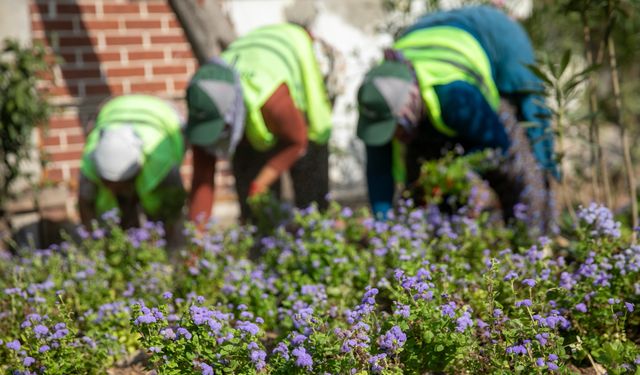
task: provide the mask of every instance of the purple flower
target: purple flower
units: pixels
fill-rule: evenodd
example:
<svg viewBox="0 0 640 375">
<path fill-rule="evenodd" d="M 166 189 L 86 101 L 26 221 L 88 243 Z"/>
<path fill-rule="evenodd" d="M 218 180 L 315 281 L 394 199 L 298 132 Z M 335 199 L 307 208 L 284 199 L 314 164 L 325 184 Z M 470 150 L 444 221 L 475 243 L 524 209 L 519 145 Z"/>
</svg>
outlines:
<svg viewBox="0 0 640 375">
<path fill-rule="evenodd" d="M 518 277 L 518 275 L 515 271 L 511 271 L 505 275 L 504 279 L 502 280 L 506 281 L 509 281 L 513 279 Z"/>
<path fill-rule="evenodd" d="M 468 328 L 472 327 L 474 323 L 468 311 L 465 311 L 462 316 L 457 319 L 456 321 L 457 325 L 456 330 L 457 331 L 462 333 L 463 332 Z"/>
<path fill-rule="evenodd" d="M 287 345 L 282 342 L 279 342 L 273 350 L 273 354 L 279 354 L 286 360 L 290 359 L 289 355 L 289 351 Z"/>
<path fill-rule="evenodd" d="M 626 308 L 628 312 L 633 312 L 634 310 L 634 304 L 632 303 L 626 302 L 624 303 Z"/>
<path fill-rule="evenodd" d="M 262 370 L 266 365 L 265 358 L 266 360 L 266 354 L 267 353 L 262 350 L 256 349 L 258 350 L 252 350 L 250 353 L 250 359 L 251 361 L 255 366 L 258 371 Z"/>
<path fill-rule="evenodd" d="M 369 362 L 371 365 L 371 369 L 373 373 L 381 373 L 384 369 L 384 367 L 379 363 L 382 361 L 386 358 L 386 353 L 381 353 L 370 357 Z"/>
<path fill-rule="evenodd" d="M 525 300 L 517 301 L 516 300 L 515 306 L 518 307 L 523 307 L 521 306 L 529 307 L 533 304 L 532 303 L 530 299 L 523 299 Z"/>
<path fill-rule="evenodd" d="M 405 318 L 409 318 L 410 316 L 410 306 L 408 305 L 401 304 L 397 302 L 395 302 L 396 306 L 393 314 Z"/>
<path fill-rule="evenodd" d="M 306 336 L 300 334 L 296 334 L 291 340 L 291 344 L 297 346 L 303 343 L 307 338 Z"/>
<path fill-rule="evenodd" d="M 306 370 L 312 371 L 313 361 L 310 355 L 306 351 L 304 347 L 300 347 L 293 349 L 292 354 L 296 358 L 295 363 L 297 367 L 308 369 Z"/>
<path fill-rule="evenodd" d="M 41 353 L 48 352 L 46 351 L 50 350 L 50 346 L 45 344 L 40 347 L 38 351 Z"/>
<path fill-rule="evenodd" d="M 576 305 L 575 304 L 575 309 L 580 312 L 585 313 L 587 312 L 587 307 L 584 303 L 580 303 Z"/>
<path fill-rule="evenodd" d="M 192 334 L 186 329 L 182 327 L 180 327 L 177 329 L 177 333 L 181 336 L 189 340 L 192 338 Z"/>
<path fill-rule="evenodd" d="M 449 316 L 450 318 L 454 318 L 455 316 L 455 310 L 456 306 L 455 302 L 451 301 L 446 304 L 440 306 L 441 311 L 443 316 Z"/>
<path fill-rule="evenodd" d="M 544 367 L 545 365 L 545 363 L 544 358 L 540 357 L 536 359 L 536 365 L 540 367 Z"/>
<path fill-rule="evenodd" d="M 201 362 L 197 362 L 196 365 L 200 368 L 201 372 L 202 375 L 213 375 L 214 373 L 213 368 L 209 365 L 205 363 Z"/>
<path fill-rule="evenodd" d="M 521 283 L 531 288 L 535 286 L 536 285 L 536 281 L 532 279 L 524 279 Z"/>
<path fill-rule="evenodd" d="M 27 367 L 31 366 L 36 360 L 32 357 L 29 356 L 25 357 L 23 361 L 23 365 Z"/>
<path fill-rule="evenodd" d="M 558 360 L 558 356 L 555 354 L 551 354 L 548 356 L 548 360 L 552 361 L 556 361 Z"/>
<path fill-rule="evenodd" d="M 382 336 L 378 339 L 378 343 L 381 349 L 392 352 L 395 352 L 403 346 L 407 338 L 405 333 L 397 326 L 393 326 L 386 334 Z"/>
<path fill-rule="evenodd" d="M 14 340 L 10 342 L 8 342 L 6 343 L 6 347 L 15 351 L 16 351 L 20 350 L 21 346 L 21 344 L 18 340 Z"/>
<path fill-rule="evenodd" d="M 33 330 L 37 338 L 40 338 L 45 335 L 49 332 L 49 330 L 46 326 L 39 324 L 41 325 L 36 325 Z"/>
<path fill-rule="evenodd" d="M 553 362 L 549 362 L 548 360 L 547 365 L 548 369 L 552 371 L 557 371 L 559 369 L 558 365 Z"/>
<path fill-rule="evenodd" d="M 506 351 L 507 354 L 511 354 L 526 355 L 527 353 L 527 348 L 523 345 L 514 345 L 512 346 L 507 348 Z"/>
<path fill-rule="evenodd" d="M 259 332 L 259 327 L 255 324 L 251 322 L 247 321 L 238 321 L 236 324 L 236 328 L 237 328 L 242 331 L 246 332 L 252 335 L 257 335 Z"/>
<path fill-rule="evenodd" d="M 601 205 L 592 202 L 587 208 L 581 207 L 578 213 L 579 219 L 591 229 L 590 235 L 595 236 L 607 236 L 615 238 L 619 238 L 621 234 L 620 229 L 621 223 L 615 221 L 613 215 L 609 209 Z"/>
<path fill-rule="evenodd" d="M 174 295 L 170 292 L 167 292 L 163 293 L 162 297 L 167 300 L 172 298 L 173 296 Z"/>
<path fill-rule="evenodd" d="M 165 339 L 170 340 L 174 340 L 178 337 L 172 328 L 166 328 L 162 330 L 161 329 L 160 333 Z"/>
<path fill-rule="evenodd" d="M 547 344 L 549 336 L 549 334 L 545 332 L 546 333 L 537 334 L 536 333 L 535 338 L 539 341 L 540 345 L 544 346 Z"/>
</svg>

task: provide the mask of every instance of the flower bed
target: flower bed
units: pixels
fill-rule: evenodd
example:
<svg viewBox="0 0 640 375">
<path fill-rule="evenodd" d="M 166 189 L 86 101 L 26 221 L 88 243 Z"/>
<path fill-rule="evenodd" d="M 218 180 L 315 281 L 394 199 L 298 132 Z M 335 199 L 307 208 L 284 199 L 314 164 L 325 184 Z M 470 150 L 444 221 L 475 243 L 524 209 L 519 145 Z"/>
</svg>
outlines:
<svg viewBox="0 0 640 375">
<path fill-rule="evenodd" d="M 603 371 L 614 374 L 640 371 L 640 316 L 635 309 L 640 299 L 640 247 L 630 245 L 607 209 L 594 205 L 580 210 L 580 219 L 563 247 L 545 237 L 529 243 L 518 231 L 490 223 L 488 215 L 470 215 L 466 208 L 447 216 L 434 207 L 415 209 L 405 206 L 386 222 L 375 221 L 366 213 L 334 205 L 324 214 L 312 208 L 294 212 L 288 222 L 264 237 L 248 225 L 205 235 L 188 234 L 192 244 L 175 259 L 166 259 L 161 226 L 153 225 L 125 232 L 117 228 L 117 217 L 108 216 L 105 228 L 80 229 L 80 240 L 0 261 L 0 370 L 7 373 L 102 373 L 122 359 L 142 350 L 149 369 L 164 374 L 263 373 L 285 374 L 306 373 L 356 374 L 371 373 L 517 373 Z"/>
</svg>

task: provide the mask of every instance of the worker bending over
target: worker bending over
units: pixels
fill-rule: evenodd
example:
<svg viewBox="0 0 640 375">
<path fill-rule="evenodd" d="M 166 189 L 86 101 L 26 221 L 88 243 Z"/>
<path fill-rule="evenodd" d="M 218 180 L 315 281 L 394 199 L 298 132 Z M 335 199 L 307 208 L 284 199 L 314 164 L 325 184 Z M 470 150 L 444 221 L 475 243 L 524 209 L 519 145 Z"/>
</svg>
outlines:
<svg viewBox="0 0 640 375">
<path fill-rule="evenodd" d="M 321 208 L 326 207 L 325 199 L 328 192 L 328 142 L 331 129 L 331 109 L 321 73 L 314 54 L 311 37 L 305 29 L 290 23 L 259 28 L 233 42 L 221 57 L 222 61 L 214 61 L 201 67 L 194 76 L 187 90 L 189 117 L 186 133 L 188 141 L 193 145 L 194 175 L 190 200 L 190 219 L 195 220 L 206 220 L 210 215 L 213 199 L 215 164 L 220 155 L 216 153 L 218 143 L 245 127 L 242 139 L 233 139 L 238 142 L 232 159 L 233 169 L 242 217 L 246 219 L 251 216 L 247 198 L 271 190 L 279 192 L 278 180 L 288 170 L 293 181 L 296 207 L 305 207 L 316 201 Z"/>
<path fill-rule="evenodd" d="M 93 129 L 88 134 L 81 161 L 79 191 L 79 206 L 82 223 L 86 226 L 106 212 L 117 208 L 121 216 L 121 225 L 124 229 L 141 225 L 139 221 L 140 213 L 144 214 L 148 220 L 164 222 L 169 237 L 177 230 L 176 225 L 182 216 L 181 212 L 186 195 L 179 172 L 184 153 L 184 143 L 182 138 L 180 117 L 170 103 L 156 97 L 144 95 L 126 95 L 109 100 L 100 110 Z"/>
<path fill-rule="evenodd" d="M 426 15 L 406 30 L 385 54 L 383 61 L 368 72 L 358 92 L 359 118 L 357 133 L 366 145 L 369 197 L 374 213 L 384 216 L 391 207 L 396 182 L 412 185 L 418 178 L 422 161 L 441 157 L 443 152 L 459 144 L 468 152 L 494 148 L 502 158 L 500 166 L 484 175 L 498 195 L 506 221 L 514 216 L 514 206 L 522 204 L 535 232 L 544 233 L 553 226 L 554 207 L 549 175 L 557 175 L 553 153 L 553 136 L 549 127 L 547 110 L 542 105 L 540 80 L 528 69 L 527 64 L 534 64 L 534 54 L 526 33 L 518 24 L 496 9 L 489 7 L 471 7 Z M 530 122 L 526 128 L 519 121 Z"/>
</svg>

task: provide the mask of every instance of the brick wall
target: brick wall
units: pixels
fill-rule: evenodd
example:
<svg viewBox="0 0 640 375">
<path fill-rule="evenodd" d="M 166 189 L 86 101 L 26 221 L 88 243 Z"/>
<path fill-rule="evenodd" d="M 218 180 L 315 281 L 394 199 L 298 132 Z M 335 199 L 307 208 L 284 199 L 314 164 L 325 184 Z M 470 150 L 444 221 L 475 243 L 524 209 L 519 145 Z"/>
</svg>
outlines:
<svg viewBox="0 0 640 375">
<path fill-rule="evenodd" d="M 31 23 L 33 39 L 45 43 L 48 48 L 62 59 L 50 77 L 44 82 L 51 94 L 51 102 L 57 106 L 56 114 L 51 119 L 48 131 L 40 136 L 40 146 L 49 161 L 43 175 L 46 180 L 68 184 L 72 190 L 76 188 L 79 161 L 83 146 L 85 131 L 99 104 L 110 96 L 133 93 L 153 94 L 173 101 L 184 114 L 183 93 L 190 77 L 198 67 L 178 21 L 166 1 L 156 0 L 137 1 L 115 0 L 30 0 Z M 221 163 L 216 181 L 217 189 L 216 199 L 230 199 L 233 193 L 232 182 L 227 163 Z M 187 186 L 191 175 L 190 155 L 186 156 L 182 170 Z"/>
</svg>

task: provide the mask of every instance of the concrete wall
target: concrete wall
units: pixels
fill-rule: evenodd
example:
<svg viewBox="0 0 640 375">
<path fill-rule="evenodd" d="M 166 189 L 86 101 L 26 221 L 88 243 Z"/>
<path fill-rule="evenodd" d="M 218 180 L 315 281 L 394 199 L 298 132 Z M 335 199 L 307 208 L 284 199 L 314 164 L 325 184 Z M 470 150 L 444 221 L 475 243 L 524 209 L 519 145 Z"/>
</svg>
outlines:
<svg viewBox="0 0 640 375">
<path fill-rule="evenodd" d="M 0 40 L 7 38 L 15 38 L 24 43 L 30 43 L 31 39 L 31 32 L 29 12 L 29 0 L 0 0 Z"/>
</svg>

